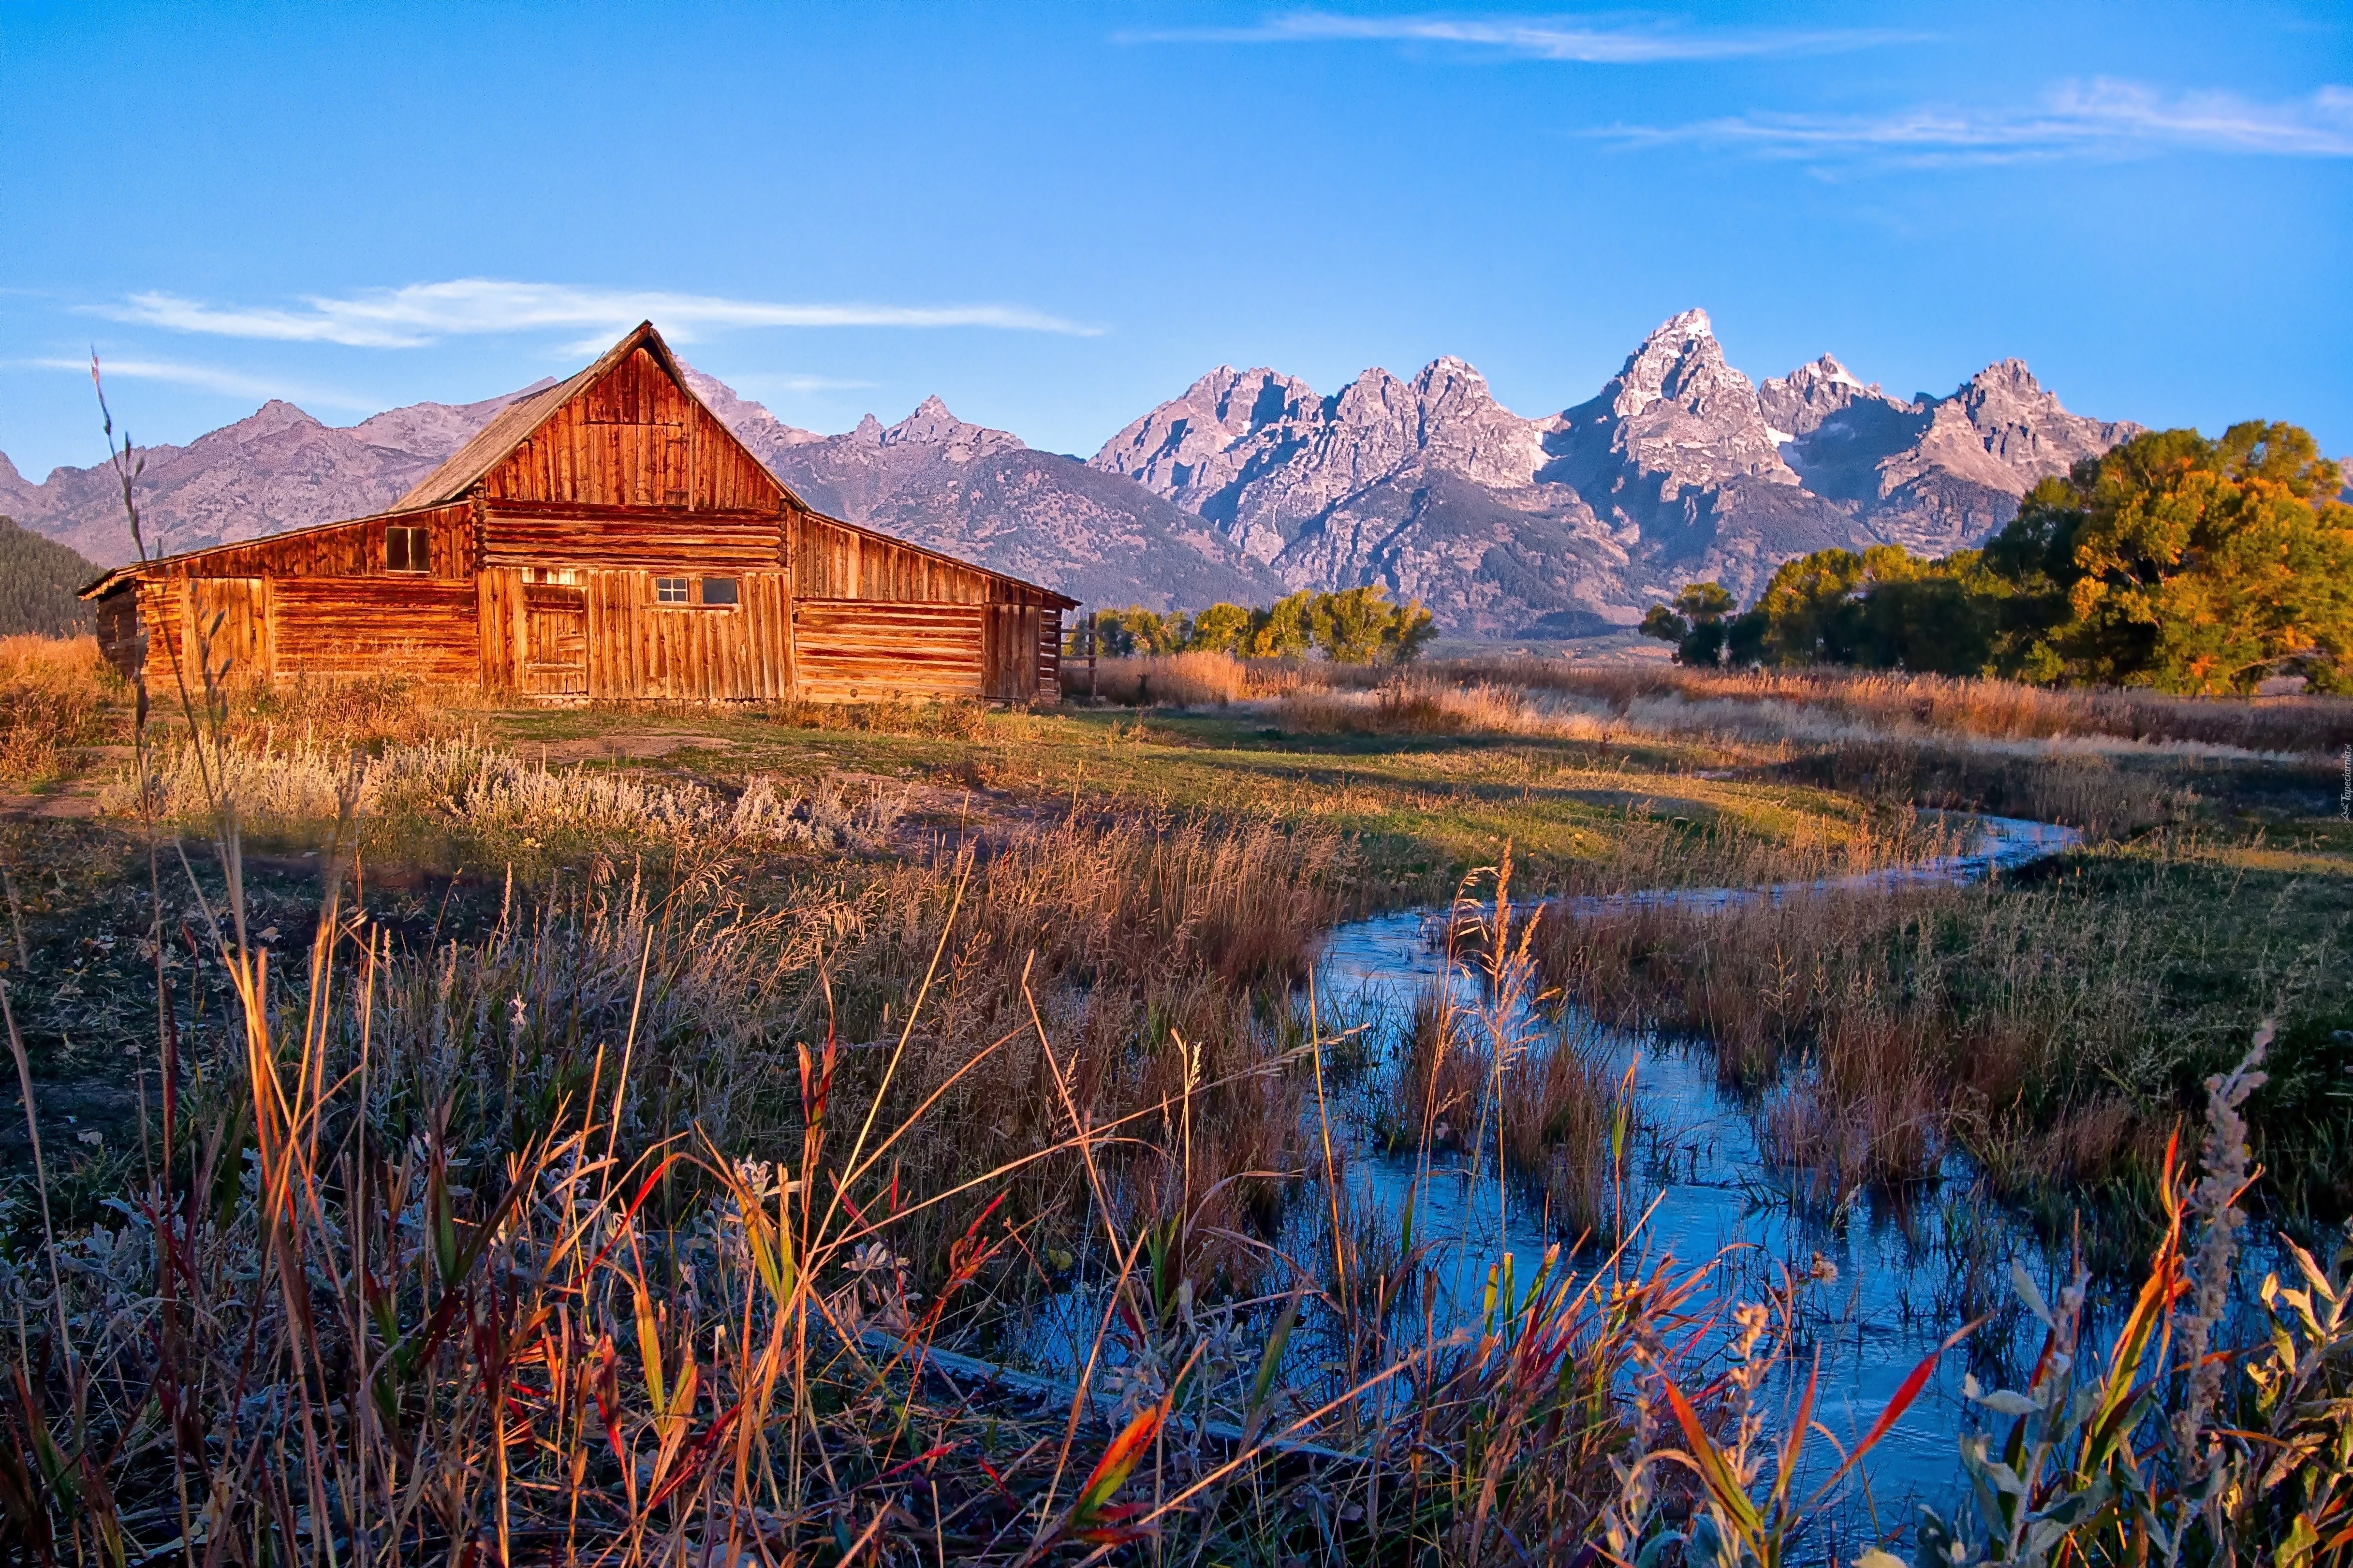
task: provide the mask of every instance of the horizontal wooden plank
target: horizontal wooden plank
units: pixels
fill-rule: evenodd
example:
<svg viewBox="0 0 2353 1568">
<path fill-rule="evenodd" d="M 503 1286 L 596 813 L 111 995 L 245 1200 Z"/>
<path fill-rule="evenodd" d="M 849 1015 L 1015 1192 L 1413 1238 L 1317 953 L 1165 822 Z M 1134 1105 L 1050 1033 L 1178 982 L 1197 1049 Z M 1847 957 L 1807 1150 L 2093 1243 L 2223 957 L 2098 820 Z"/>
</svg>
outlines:
<svg viewBox="0 0 2353 1568">
<path fill-rule="evenodd" d="M 379 577 L 286 579 L 270 584 L 274 663 L 279 676 L 396 673 L 472 684 L 480 680 L 480 657 L 476 586 L 472 582 L 383 575 Z"/>
<path fill-rule="evenodd" d="M 689 509 L 662 506 L 602 505 L 592 508 L 569 500 L 547 501 L 508 498 L 485 502 L 486 518 L 491 521 L 575 520 L 586 516 L 614 522 L 642 522 L 664 525 L 681 521 L 706 527 L 742 525 L 780 530 L 787 514 L 781 507 L 717 508 Z"/>
</svg>

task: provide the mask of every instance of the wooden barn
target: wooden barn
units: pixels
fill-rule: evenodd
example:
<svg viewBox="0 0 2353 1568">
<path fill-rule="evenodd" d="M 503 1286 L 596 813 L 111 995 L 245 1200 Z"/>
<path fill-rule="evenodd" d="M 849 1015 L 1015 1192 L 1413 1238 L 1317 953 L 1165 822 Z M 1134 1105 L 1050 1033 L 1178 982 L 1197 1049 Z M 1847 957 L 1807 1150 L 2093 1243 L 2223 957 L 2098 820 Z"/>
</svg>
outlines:
<svg viewBox="0 0 2353 1568">
<path fill-rule="evenodd" d="M 194 688 L 205 665 L 229 679 L 400 672 L 543 702 L 640 699 L 719 700 L 1055 700 L 1062 618 L 1075 599 L 809 510 L 694 395 L 662 338 L 646 322 L 568 381 L 518 399 L 385 512 L 118 568 L 87 588 L 107 658 L 128 676 L 144 665 L 151 689 L 168 691 L 184 672 Z"/>
</svg>

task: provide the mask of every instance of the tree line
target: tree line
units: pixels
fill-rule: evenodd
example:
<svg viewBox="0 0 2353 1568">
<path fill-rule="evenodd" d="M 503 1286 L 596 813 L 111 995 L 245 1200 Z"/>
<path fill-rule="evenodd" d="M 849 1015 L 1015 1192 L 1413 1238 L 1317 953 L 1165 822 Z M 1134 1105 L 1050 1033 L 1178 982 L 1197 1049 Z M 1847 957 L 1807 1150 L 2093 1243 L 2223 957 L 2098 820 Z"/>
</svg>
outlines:
<svg viewBox="0 0 2353 1568">
<path fill-rule="evenodd" d="M 1651 605 L 1641 631 L 1675 644 L 1680 663 L 1704 668 L 1823 664 L 1956 675 L 1996 675 L 2040 684 L 2141 686 L 2189 694 L 2250 693 L 2268 676 L 2302 676 L 2315 691 L 2353 691 L 2353 508 L 2343 500 L 2344 475 L 2301 427 L 2257 420 L 2233 426 L 2217 441 L 2186 429 L 2147 433 L 2034 486 L 2011 521 L 1983 547 L 1928 560 L 1894 545 L 1822 551 L 1782 563 L 1746 613 L 1716 582 L 1687 584 L 1671 604 Z"/>
<path fill-rule="evenodd" d="M 1116 658 L 1198 651 L 1257 658 L 1305 657 L 1313 653 L 1340 664 L 1402 663 L 1413 659 L 1436 632 L 1431 613 L 1416 599 L 1390 603 L 1382 585 L 1374 584 L 1329 593 L 1301 591 L 1261 608 L 1219 602 L 1198 612 L 1157 612 L 1138 606 L 1102 611 L 1095 616 L 1099 652 Z"/>
<path fill-rule="evenodd" d="M 73 550 L 22 527 L 7 517 L 0 515 L 0 635 L 32 633 L 54 637 L 77 635 L 90 630 L 92 618 L 88 605 L 77 597 L 77 590 L 101 574 L 100 568 Z"/>
</svg>

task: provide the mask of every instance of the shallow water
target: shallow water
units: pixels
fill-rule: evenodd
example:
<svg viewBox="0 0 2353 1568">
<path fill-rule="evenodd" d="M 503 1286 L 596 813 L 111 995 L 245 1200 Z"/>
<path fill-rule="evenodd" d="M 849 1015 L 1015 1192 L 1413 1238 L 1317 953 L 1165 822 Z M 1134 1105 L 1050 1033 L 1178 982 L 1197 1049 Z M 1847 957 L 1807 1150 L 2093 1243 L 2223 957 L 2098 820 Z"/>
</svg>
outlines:
<svg viewBox="0 0 2353 1568">
<path fill-rule="evenodd" d="M 1847 1447 L 1864 1435 L 1911 1370 L 1973 1312 L 2008 1310 L 2012 1260 L 2054 1294 L 2068 1270 L 2018 1217 L 1980 1198 L 1965 1161 L 1948 1160 L 1945 1181 L 1907 1201 L 1865 1195 L 1839 1205 L 1812 1201 L 1802 1174 L 1774 1170 L 1757 1143 L 1756 1105 L 1739 1103 L 1720 1087 L 1705 1048 L 1604 1026 L 1573 1006 L 1542 1021 L 1545 1029 L 1574 1037 L 1618 1074 L 1633 1068 L 1639 1121 L 1651 1130 L 1629 1160 L 1628 1223 L 1646 1214 L 1628 1255 L 1696 1264 L 1735 1247 L 1725 1284 L 1747 1300 L 1829 1264 L 1837 1276 L 1800 1290 L 1802 1335 L 1788 1376 L 1820 1369 L 1816 1418 Z M 1476 1315 L 1491 1266 L 1507 1251 L 1524 1282 L 1557 1237 L 1496 1176 L 1491 1158 L 1474 1178 L 1458 1157 L 1417 1191 L 1415 1155 L 1384 1153 L 1356 1122 L 1348 1178 L 1363 1197 L 1399 1215 L 1412 1198 L 1415 1236 L 1440 1245 L 1440 1322 Z M 2010 1311 L 1967 1347 L 1944 1355 L 1927 1389 L 1864 1464 L 1868 1488 L 1848 1487 L 1840 1515 L 1865 1530 L 1873 1505 L 1885 1526 L 1907 1521 L 1909 1498 L 1947 1501 L 1958 1474 L 1955 1440 L 1971 1418 L 1960 1391 L 1965 1372 L 1993 1386 L 2020 1384 L 2042 1331 L 2021 1312 Z M 1459 961 L 1448 972 L 1437 911 L 1408 910 L 1352 923 L 1332 932 L 1317 972 L 1316 990 L 1339 1014 L 1403 1024 L 1418 994 L 1440 984 L 1466 1012 L 1481 1006 L 1481 978 Z M 1723 908 L 1818 893 L 1970 882 L 2079 846 L 2076 830 L 2015 818 L 1959 819 L 1968 847 L 1936 860 L 1848 877 L 1767 888 L 1671 889 L 1568 901 L 1571 917 L 1646 906 Z M 1838 1458 L 1817 1441 L 1809 1468 L 1826 1477 Z M 1604 1260 L 1590 1246 L 1575 1262 L 1587 1270 Z"/>
<path fill-rule="evenodd" d="M 2052 1298 L 2073 1272 L 2067 1255 L 2044 1245 L 2022 1217 L 1985 1198 L 1966 1160 L 1949 1158 L 1941 1180 L 1909 1196 L 1862 1194 L 1829 1205 L 1814 1198 L 1804 1173 L 1775 1169 L 1758 1145 L 1758 1101 L 1742 1102 L 1719 1087 L 1706 1047 L 1608 1027 L 1575 1007 L 1487 1022 L 1518 1038 L 1533 1029 L 1570 1040 L 1619 1076 L 1632 1067 L 1641 1131 L 1630 1149 L 1624 1213 L 1634 1230 L 1627 1259 L 1698 1265 L 1732 1247 L 1717 1280 L 1725 1299 L 1753 1300 L 1798 1279 L 1799 1342 L 1764 1401 L 1772 1409 L 1819 1366 L 1816 1419 L 1847 1447 L 1865 1434 L 1905 1378 L 1960 1324 L 1987 1312 L 1992 1320 L 1965 1345 L 1943 1355 L 1923 1394 L 1827 1510 L 1832 1531 L 1864 1538 L 1911 1521 L 1914 1499 L 1950 1510 L 1960 1478 L 1955 1440 L 1975 1419 L 1960 1391 L 1965 1373 L 1989 1387 L 2023 1385 L 2042 1329 L 2018 1307 L 2009 1274 L 2016 1263 Z M 1315 971 L 1313 996 L 1324 1023 L 1365 1026 L 1375 1065 L 1333 1092 L 1332 1121 L 1350 1197 L 1394 1220 L 1410 1211 L 1415 1242 L 1431 1245 L 1439 1330 L 1476 1321 L 1491 1268 L 1507 1253 L 1523 1290 L 1558 1236 L 1486 1160 L 1451 1152 L 1421 1168 L 1413 1152 L 1386 1152 L 1374 1131 L 1374 1109 L 1418 997 L 1441 987 L 1468 1018 L 1482 1016 L 1481 976 L 1442 952 L 1443 910 L 1409 910 L 1348 923 L 1331 931 Z M 1860 875 L 1764 888 L 1667 889 L 1567 901 L 1570 917 L 1659 905 L 1715 909 L 1822 893 L 1973 882 L 2079 846 L 2076 830 L 2017 818 L 1952 817 L 1963 850 L 1936 859 Z M 1022 1359 L 1049 1369 L 1073 1370 L 1099 1320 L 1100 1302 L 1068 1294 L 1032 1318 Z M 2086 1326 L 2114 1322 L 2135 1281 L 2094 1281 Z M 1288 1243 L 1312 1256 L 1321 1241 L 1321 1203 L 1299 1203 Z M 1808 1447 L 1810 1478 L 1828 1477 L 1839 1457 L 1819 1438 Z M 1580 1276 L 1606 1264 L 1606 1249 L 1588 1246 L 1569 1265 Z"/>
</svg>

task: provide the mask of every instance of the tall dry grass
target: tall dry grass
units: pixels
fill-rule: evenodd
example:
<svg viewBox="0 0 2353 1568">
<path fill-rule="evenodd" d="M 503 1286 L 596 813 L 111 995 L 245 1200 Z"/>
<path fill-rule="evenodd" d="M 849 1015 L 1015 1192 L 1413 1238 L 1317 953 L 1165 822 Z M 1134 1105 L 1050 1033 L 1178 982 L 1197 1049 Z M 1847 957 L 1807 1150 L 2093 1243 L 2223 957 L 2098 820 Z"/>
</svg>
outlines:
<svg viewBox="0 0 2353 1568">
<path fill-rule="evenodd" d="M 1559 691 L 1628 713 L 1644 702 L 1681 704 L 1694 721 L 1750 728 L 1758 737 L 1809 729 L 1810 714 L 1894 737 L 1947 736 L 2014 741 L 2101 737 L 2149 744 L 2183 743 L 2288 754 L 2330 754 L 2353 742 L 2353 700 L 2320 697 L 2242 699 L 2175 697 L 2153 692 L 2040 688 L 1998 679 L 1833 670 L 1703 671 L 1667 666 L 1599 666 L 1513 658 L 1457 661 L 1444 668 L 1457 683 L 1482 681 Z"/>
<path fill-rule="evenodd" d="M 250 747 L 344 748 L 355 746 L 373 750 L 475 736 L 484 707 L 480 694 L 390 671 L 363 676 L 320 677 L 300 671 L 268 682 L 242 682 L 214 688 L 217 732 Z M 164 699 L 169 710 L 178 705 L 173 696 Z"/>
<path fill-rule="evenodd" d="M 776 723 L 797 729 L 910 735 L 933 739 L 979 740 L 989 733 L 989 714 L 984 704 L 967 700 L 939 702 L 895 701 L 849 703 L 811 702 L 796 700 L 773 705 L 765 711 Z M 706 714 L 709 709 L 698 706 L 695 710 Z"/>
<path fill-rule="evenodd" d="M 426 741 L 369 752 L 353 741 L 240 739 L 233 730 L 218 744 L 166 743 L 154 753 L 144 779 L 134 773 L 111 781 L 100 793 L 101 807 L 121 816 L 151 810 L 163 825 L 197 826 L 227 804 L 246 831 L 316 837 L 351 805 L 367 826 L 370 849 L 391 852 L 457 841 L 480 860 L 533 860 L 583 847 L 659 847 L 679 854 L 750 847 L 828 849 L 875 847 L 907 807 L 907 790 L 867 784 L 853 802 L 843 780 L 830 774 L 805 791 L 790 792 L 768 776 L 753 775 L 732 799 L 698 782 L 580 766 L 558 767 L 471 738 Z"/>
<path fill-rule="evenodd" d="M 2232 700 L 2147 700 L 2184 710 L 2170 726 L 2144 724 L 2127 737 L 2105 722 L 2092 698 L 1992 682 L 1924 681 L 1932 690 L 1915 709 L 1894 700 L 1906 689 L 1895 678 L 1704 677 L 1694 672 L 1590 671 L 1534 661 L 1454 665 L 1393 674 L 1364 689 L 1303 682 L 1264 706 L 1293 733 L 1523 738 L 1617 745 L 1664 742 L 1693 757 L 1693 764 L 1832 789 L 1884 805 L 1982 811 L 2073 825 L 2099 841 L 2207 820 L 2220 801 L 2253 791 L 2289 798 L 2313 795 L 2330 782 L 2308 736 L 2291 751 L 2253 752 L 2235 742 L 2182 737 L 2192 733 L 2237 734 L 2238 741 L 2284 743 L 2288 733 L 2232 728 L 2251 709 Z M 1985 710 L 1976 712 L 1941 689 L 1957 686 Z M 2233 710 L 2223 723 L 2204 711 L 2213 702 Z"/>
<path fill-rule="evenodd" d="M 1197 651 L 1170 655 L 1102 658 L 1096 667 L 1095 695 L 1102 700 L 1124 706 L 1209 707 L 1318 692 L 1370 690 L 1391 679 L 1391 667 L 1340 664 L 1305 658 L 1240 658 L 1226 653 Z M 1087 697 L 1085 665 L 1066 661 L 1062 677 L 1067 696 L 1079 700 Z"/>
<path fill-rule="evenodd" d="M 1095 667 L 1094 691 L 1102 700 L 1124 706 L 1218 706 L 1268 693 L 1264 681 L 1246 662 L 1223 653 L 1192 652 L 1174 655 L 1101 658 Z M 1083 666 L 1072 665 L 1065 677 L 1074 696 L 1083 696 Z"/>
<path fill-rule="evenodd" d="M 127 727 L 109 710 L 122 694 L 122 684 L 104 660 L 92 636 L 62 638 L 23 635 L 0 637 L 0 785 L 38 784 L 61 771 L 74 748 L 121 740 Z"/>
<path fill-rule="evenodd" d="M 2262 922 L 2260 912 L 2214 908 L 2230 890 L 2190 845 L 2179 853 L 2111 853 L 2083 862 L 2083 874 L 2002 887 L 1930 887 L 1810 895 L 1707 909 L 1636 903 L 1546 927 L 1534 955 L 1546 980 L 1612 1022 L 1702 1037 L 1725 1082 L 1766 1097 L 1759 1119 L 1767 1152 L 1838 1201 L 1868 1186 L 1933 1179 L 1949 1151 L 1967 1151 L 2002 1194 L 2059 1215 L 2097 1212 L 2094 1194 L 2146 1220 L 2168 1131 L 2193 1109 L 2197 1087 L 2264 1010 L 2291 1022 L 2284 1064 L 2333 1061 L 2328 1031 L 2342 1025 L 2344 922 L 2323 915 L 2267 940 L 2255 974 L 2211 973 L 2222 919 Z M 2324 1222 L 2353 1203 L 2353 1160 L 2309 1084 L 2272 1129 L 2274 1183 L 2287 1214 Z"/>
</svg>

